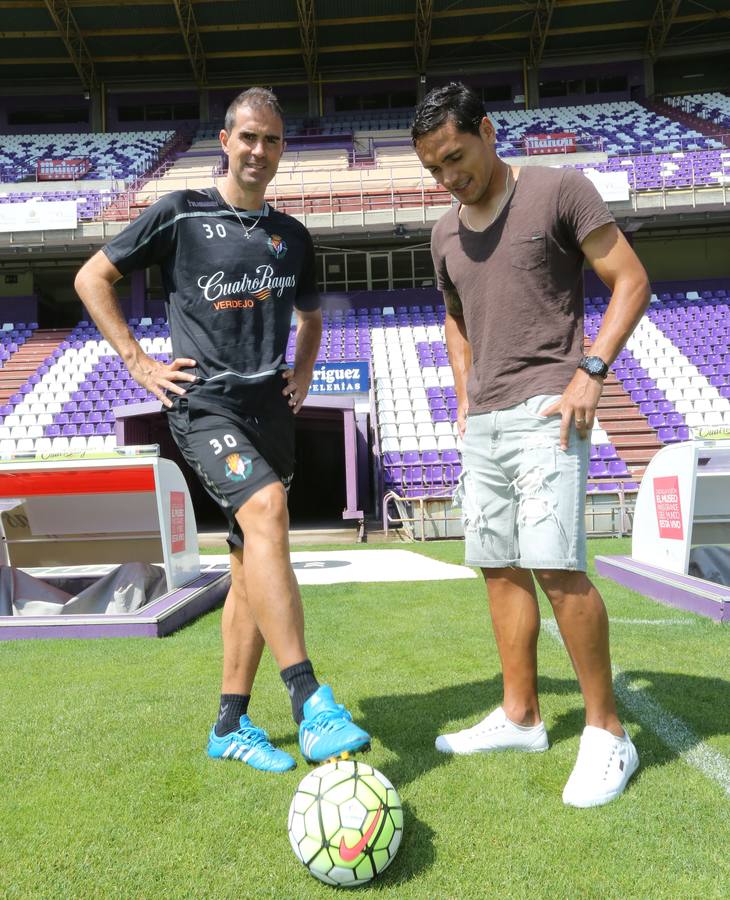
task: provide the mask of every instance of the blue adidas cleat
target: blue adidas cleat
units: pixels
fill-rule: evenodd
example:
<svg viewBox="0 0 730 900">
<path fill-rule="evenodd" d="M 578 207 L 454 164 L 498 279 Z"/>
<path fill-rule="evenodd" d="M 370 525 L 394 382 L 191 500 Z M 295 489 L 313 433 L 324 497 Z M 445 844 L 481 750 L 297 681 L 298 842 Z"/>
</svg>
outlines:
<svg viewBox="0 0 730 900">
<path fill-rule="evenodd" d="M 273 772 L 283 772 L 294 768 L 296 764 L 292 756 L 285 752 L 276 748 L 269 742 L 267 733 L 262 729 L 254 726 L 248 716 L 244 715 L 240 719 L 240 728 L 221 737 L 216 736 L 215 727 L 210 732 L 207 751 L 209 757 L 217 759 L 231 759 L 240 761 L 258 770 Z"/>
<path fill-rule="evenodd" d="M 352 716 L 343 705 L 335 703 L 332 689 L 327 685 L 322 685 L 305 703 L 303 707 L 304 717 L 299 728 L 299 743 L 302 754 L 310 763 L 320 763 L 333 758 L 346 758 L 352 753 L 369 749 L 370 745 L 370 735 L 352 722 Z"/>
</svg>

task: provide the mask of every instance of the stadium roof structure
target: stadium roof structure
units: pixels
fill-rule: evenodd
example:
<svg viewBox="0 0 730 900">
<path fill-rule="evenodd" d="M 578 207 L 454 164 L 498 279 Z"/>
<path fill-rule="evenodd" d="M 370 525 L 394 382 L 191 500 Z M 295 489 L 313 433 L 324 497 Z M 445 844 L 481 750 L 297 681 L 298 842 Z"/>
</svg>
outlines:
<svg viewBox="0 0 730 900">
<path fill-rule="evenodd" d="M 656 58 L 682 53 L 727 51 L 730 47 L 730 11 L 727 0 L 504 0 L 482 3 L 466 0 L 271 0 L 262 3 L 217 0 L 0 0 L 0 87 L 26 90 L 47 85 L 89 90 L 102 83 L 108 86 L 225 85 L 242 83 L 275 84 L 446 73 L 503 70 L 524 63 L 534 66 L 600 58 Z"/>
</svg>

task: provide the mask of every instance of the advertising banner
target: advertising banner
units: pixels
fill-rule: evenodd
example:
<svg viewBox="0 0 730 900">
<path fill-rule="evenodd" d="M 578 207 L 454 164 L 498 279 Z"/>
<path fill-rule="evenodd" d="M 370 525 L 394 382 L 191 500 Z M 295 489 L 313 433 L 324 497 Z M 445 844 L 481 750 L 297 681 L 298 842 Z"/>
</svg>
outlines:
<svg viewBox="0 0 730 900">
<path fill-rule="evenodd" d="M 612 172 L 602 172 L 592 169 L 583 169 L 583 173 L 595 186 L 599 192 L 603 200 L 607 202 L 614 201 L 629 201 L 629 188 L 628 173 L 624 171 Z"/>
<path fill-rule="evenodd" d="M 36 167 L 36 173 L 38 181 L 57 180 L 74 180 L 84 177 L 91 169 L 91 164 L 89 158 L 70 158 L 66 159 L 46 159 L 38 160 Z"/>
<path fill-rule="evenodd" d="M 39 231 L 69 229 L 76 229 L 78 221 L 78 213 L 76 200 L 66 201 L 30 201 L 23 203 L 6 203 L 0 204 L 0 233 L 5 233 L 23 231 Z"/>
<path fill-rule="evenodd" d="M 315 366 L 309 394 L 358 393 L 367 392 L 369 388 L 369 363 L 361 361 L 355 362 L 336 362 L 322 363 Z"/>
<path fill-rule="evenodd" d="M 666 476 L 653 478 L 654 496 L 659 533 L 659 537 L 679 540 L 683 540 L 684 534 L 679 492 L 679 482 L 677 476 Z"/>
<path fill-rule="evenodd" d="M 571 152 L 572 153 L 576 152 L 576 134 L 573 132 L 553 132 L 555 133 L 533 134 L 529 134 L 524 136 L 525 148 L 526 155 L 542 155 Z"/>
</svg>

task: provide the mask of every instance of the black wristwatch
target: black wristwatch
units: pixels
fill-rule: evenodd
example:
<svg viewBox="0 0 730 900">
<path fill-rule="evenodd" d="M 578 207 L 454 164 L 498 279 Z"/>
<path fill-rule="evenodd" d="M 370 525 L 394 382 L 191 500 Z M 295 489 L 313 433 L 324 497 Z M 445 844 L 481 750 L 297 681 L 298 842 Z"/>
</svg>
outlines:
<svg viewBox="0 0 730 900">
<path fill-rule="evenodd" d="M 609 368 L 608 364 L 604 362 L 604 360 L 597 356 L 583 356 L 578 363 L 578 368 L 586 371 L 589 375 L 603 378 L 608 374 Z"/>
</svg>

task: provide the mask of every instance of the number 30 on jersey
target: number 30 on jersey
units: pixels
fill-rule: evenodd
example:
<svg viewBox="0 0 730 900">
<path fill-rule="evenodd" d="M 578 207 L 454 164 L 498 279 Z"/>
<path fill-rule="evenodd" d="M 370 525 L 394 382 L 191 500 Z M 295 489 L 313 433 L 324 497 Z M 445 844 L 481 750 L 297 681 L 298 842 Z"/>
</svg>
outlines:
<svg viewBox="0 0 730 900">
<path fill-rule="evenodd" d="M 206 239 L 212 239 L 216 233 L 221 238 L 226 237 L 226 230 L 223 224 L 219 223 L 215 224 L 215 230 L 209 223 L 202 223 Z"/>
</svg>

